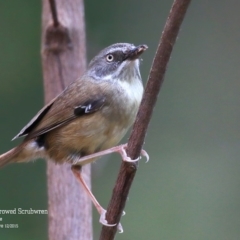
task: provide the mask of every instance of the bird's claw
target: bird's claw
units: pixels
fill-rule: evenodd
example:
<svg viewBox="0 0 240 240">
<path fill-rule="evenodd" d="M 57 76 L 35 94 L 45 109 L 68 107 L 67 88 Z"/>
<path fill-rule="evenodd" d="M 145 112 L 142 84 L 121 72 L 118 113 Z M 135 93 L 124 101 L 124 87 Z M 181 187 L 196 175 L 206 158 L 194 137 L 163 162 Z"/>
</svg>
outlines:
<svg viewBox="0 0 240 240">
<path fill-rule="evenodd" d="M 100 213 L 100 217 L 99 221 L 102 225 L 110 227 L 113 227 L 117 225 L 115 224 L 109 224 L 106 219 L 106 212 L 108 212 L 104 209 L 103 208 L 101 215 Z"/>
<path fill-rule="evenodd" d="M 123 228 L 120 222 L 117 226 L 118 231 L 119 233 L 123 233 Z"/>
<path fill-rule="evenodd" d="M 146 164 L 149 160 L 149 156 L 148 153 L 144 150 L 142 148 L 141 153 L 141 155 L 146 158 Z"/>
<path fill-rule="evenodd" d="M 142 156 L 146 158 L 146 164 L 149 160 L 149 157 L 148 153 L 144 150 L 142 149 L 141 151 L 141 156 L 139 157 L 136 159 L 131 159 L 129 156 L 128 157 L 126 152 L 127 144 L 123 144 L 125 145 L 122 145 L 119 151 L 120 155 L 121 154 L 123 161 L 133 163 L 131 162 L 135 162 L 140 161 L 138 160 L 142 158 L 140 157 Z"/>
<path fill-rule="evenodd" d="M 109 227 L 113 227 L 117 225 L 115 224 L 109 224 L 106 219 L 106 212 L 108 212 L 104 209 L 102 209 L 102 214 L 101 212 L 99 222 L 103 225 Z M 119 233 L 123 233 L 123 228 L 120 222 L 119 224 L 118 222 L 117 227 Z M 124 216 L 126 214 L 125 211 L 123 211 L 122 216 Z"/>
</svg>

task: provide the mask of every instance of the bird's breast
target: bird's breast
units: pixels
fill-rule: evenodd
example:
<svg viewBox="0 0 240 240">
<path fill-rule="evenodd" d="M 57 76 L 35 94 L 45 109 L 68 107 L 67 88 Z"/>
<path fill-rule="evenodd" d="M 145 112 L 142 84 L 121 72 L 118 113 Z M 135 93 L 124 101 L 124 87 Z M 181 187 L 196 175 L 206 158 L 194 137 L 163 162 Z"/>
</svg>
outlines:
<svg viewBox="0 0 240 240">
<path fill-rule="evenodd" d="M 121 121 L 126 124 L 126 126 L 130 127 L 133 123 L 135 119 L 138 109 L 142 99 L 143 91 L 143 86 L 141 80 L 138 78 L 134 79 L 131 79 L 127 81 L 126 80 L 122 81 L 119 81 L 117 85 L 111 100 L 110 100 L 112 103 L 110 107 L 114 111 L 110 114 L 113 116 L 120 121 Z"/>
</svg>

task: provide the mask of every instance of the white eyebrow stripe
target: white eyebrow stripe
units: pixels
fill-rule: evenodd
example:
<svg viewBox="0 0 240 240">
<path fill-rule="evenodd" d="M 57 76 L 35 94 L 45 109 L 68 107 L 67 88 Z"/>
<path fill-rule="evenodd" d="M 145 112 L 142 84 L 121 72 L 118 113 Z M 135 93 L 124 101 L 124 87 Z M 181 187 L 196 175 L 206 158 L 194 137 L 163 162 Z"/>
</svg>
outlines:
<svg viewBox="0 0 240 240">
<path fill-rule="evenodd" d="M 123 52 L 127 50 L 129 48 L 123 47 L 115 47 L 117 48 L 112 48 L 111 50 L 107 52 L 107 54 L 111 53 L 115 51 L 122 51 Z M 130 49 L 134 49 L 134 45 L 133 47 Z"/>
<path fill-rule="evenodd" d="M 115 51 L 121 51 L 126 49 L 124 48 L 125 49 L 121 48 L 113 48 L 115 49 L 111 49 L 111 50 L 107 52 L 107 54 L 111 53 Z"/>
</svg>

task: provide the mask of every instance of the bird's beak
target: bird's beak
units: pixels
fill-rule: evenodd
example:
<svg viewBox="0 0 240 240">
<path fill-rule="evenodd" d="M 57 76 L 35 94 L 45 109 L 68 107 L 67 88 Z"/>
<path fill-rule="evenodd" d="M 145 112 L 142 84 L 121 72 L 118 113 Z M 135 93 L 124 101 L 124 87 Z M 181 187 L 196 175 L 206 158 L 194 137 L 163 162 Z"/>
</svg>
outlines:
<svg viewBox="0 0 240 240">
<path fill-rule="evenodd" d="M 149 46 L 142 44 L 144 45 L 140 45 L 136 47 L 135 48 L 130 50 L 126 52 L 125 57 L 124 61 L 125 60 L 129 60 L 132 61 L 138 58 L 148 47 Z"/>
</svg>

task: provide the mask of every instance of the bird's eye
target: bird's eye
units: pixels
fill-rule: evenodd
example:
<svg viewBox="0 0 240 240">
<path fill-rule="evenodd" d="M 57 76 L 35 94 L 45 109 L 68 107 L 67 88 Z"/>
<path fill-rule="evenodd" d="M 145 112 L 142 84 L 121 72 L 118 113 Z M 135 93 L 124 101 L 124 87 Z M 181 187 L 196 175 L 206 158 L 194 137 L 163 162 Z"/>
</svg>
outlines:
<svg viewBox="0 0 240 240">
<path fill-rule="evenodd" d="M 106 59 L 108 62 L 112 62 L 114 60 L 114 56 L 112 54 L 108 54 L 106 57 Z"/>
</svg>

